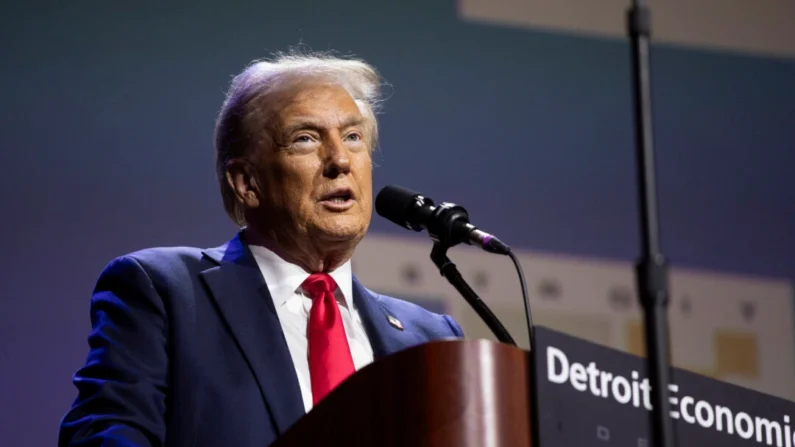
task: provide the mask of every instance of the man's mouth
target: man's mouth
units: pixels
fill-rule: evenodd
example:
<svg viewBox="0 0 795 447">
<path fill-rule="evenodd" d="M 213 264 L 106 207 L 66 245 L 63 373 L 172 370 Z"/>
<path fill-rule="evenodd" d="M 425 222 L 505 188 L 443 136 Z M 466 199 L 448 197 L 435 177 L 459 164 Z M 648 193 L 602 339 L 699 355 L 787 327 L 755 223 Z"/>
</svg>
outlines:
<svg viewBox="0 0 795 447">
<path fill-rule="evenodd" d="M 355 198 L 353 191 L 347 188 L 341 188 L 330 192 L 322 196 L 321 202 L 332 205 L 343 206 L 351 204 Z"/>
<path fill-rule="evenodd" d="M 340 203 L 345 202 L 351 199 L 351 196 L 348 194 L 341 194 L 337 195 L 331 196 L 323 200 L 331 201 L 332 202 L 336 202 Z"/>
</svg>

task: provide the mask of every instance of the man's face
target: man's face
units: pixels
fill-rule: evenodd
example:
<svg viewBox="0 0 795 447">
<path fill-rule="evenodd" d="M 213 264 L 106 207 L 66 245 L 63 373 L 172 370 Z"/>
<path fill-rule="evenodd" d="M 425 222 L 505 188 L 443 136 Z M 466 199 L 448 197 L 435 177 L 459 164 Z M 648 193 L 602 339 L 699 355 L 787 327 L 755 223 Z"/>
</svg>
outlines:
<svg viewBox="0 0 795 447">
<path fill-rule="evenodd" d="M 290 239 L 292 243 L 357 243 L 365 234 L 370 222 L 372 210 L 372 174 L 370 144 L 367 122 L 352 97 L 341 87 L 329 85 L 306 85 L 285 94 L 282 108 L 275 111 L 269 131 L 270 137 L 257 147 L 256 170 L 262 196 L 257 219 L 278 239 Z"/>
</svg>

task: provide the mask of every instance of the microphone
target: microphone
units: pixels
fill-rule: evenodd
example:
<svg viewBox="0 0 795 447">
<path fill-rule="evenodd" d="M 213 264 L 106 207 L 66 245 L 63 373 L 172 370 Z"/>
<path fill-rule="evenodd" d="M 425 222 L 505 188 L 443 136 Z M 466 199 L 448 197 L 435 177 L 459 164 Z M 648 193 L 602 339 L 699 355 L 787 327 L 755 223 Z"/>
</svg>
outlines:
<svg viewBox="0 0 795 447">
<path fill-rule="evenodd" d="M 470 224 L 467 211 L 462 206 L 446 202 L 435 205 L 433 200 L 419 193 L 397 185 L 390 185 L 383 188 L 377 195 L 375 204 L 376 212 L 381 216 L 404 228 L 420 232 L 426 229 L 433 240 L 451 247 L 457 244 L 462 243 L 480 247 L 484 250 L 491 253 L 506 255 L 510 255 L 510 248 L 493 235 L 483 231 Z"/>
<path fill-rule="evenodd" d="M 390 185 L 383 188 L 377 195 L 375 204 L 376 212 L 381 216 L 404 228 L 419 232 L 426 229 L 435 243 L 430 257 L 443 275 L 461 294 L 502 343 L 517 344 L 496 316 L 468 285 L 455 266 L 446 255 L 447 249 L 459 243 L 478 246 L 490 253 L 506 255 L 510 257 L 519 276 L 531 350 L 535 348 L 534 328 L 526 282 L 521 265 L 517 257 L 508 246 L 493 235 L 485 232 L 470 224 L 467 211 L 461 206 L 450 203 L 434 204 L 433 200 L 419 193 L 397 185 Z"/>
</svg>

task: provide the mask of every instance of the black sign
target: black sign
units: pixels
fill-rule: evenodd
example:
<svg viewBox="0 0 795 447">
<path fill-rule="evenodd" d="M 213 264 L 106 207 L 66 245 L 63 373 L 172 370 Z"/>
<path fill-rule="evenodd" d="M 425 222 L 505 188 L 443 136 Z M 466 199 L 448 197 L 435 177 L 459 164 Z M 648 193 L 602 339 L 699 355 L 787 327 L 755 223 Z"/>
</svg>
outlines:
<svg viewBox="0 0 795 447">
<path fill-rule="evenodd" d="M 644 359 L 538 326 L 536 330 L 535 383 L 534 391 L 537 402 L 536 424 L 539 447 L 602 447 L 613 446 L 643 447 L 655 445 L 650 436 L 650 388 Z M 795 403 L 679 369 L 673 369 L 668 392 L 677 446 L 762 446 L 795 447 L 794 419 Z"/>
</svg>

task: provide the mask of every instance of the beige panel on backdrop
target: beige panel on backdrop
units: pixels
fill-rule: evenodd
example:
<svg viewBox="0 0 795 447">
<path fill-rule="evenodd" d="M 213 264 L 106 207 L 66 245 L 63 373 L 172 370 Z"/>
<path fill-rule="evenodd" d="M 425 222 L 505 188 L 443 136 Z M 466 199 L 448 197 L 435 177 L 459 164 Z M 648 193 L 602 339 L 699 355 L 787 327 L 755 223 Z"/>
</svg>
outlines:
<svg viewBox="0 0 795 447">
<path fill-rule="evenodd" d="M 734 51 L 753 54 L 791 58 L 795 56 L 795 0 L 652 0 L 647 3 L 652 13 L 653 41 L 690 47 Z M 596 36 L 626 39 L 624 20 L 626 10 L 630 4 L 628 0 L 459 0 L 459 16 L 466 20 L 515 26 L 522 26 Z"/>
<path fill-rule="evenodd" d="M 773 278 L 759 278 L 674 268 L 671 273 L 672 300 L 670 310 L 672 361 L 675 366 L 787 399 L 795 399 L 795 334 L 793 330 L 792 286 L 789 282 Z M 643 352 L 641 317 L 636 295 L 631 264 L 627 263 L 517 250 L 527 279 L 535 323 L 623 351 L 639 354 Z M 366 286 L 385 294 L 442 305 L 460 322 L 468 338 L 494 339 L 488 329 L 438 271 L 429 258 L 431 241 L 421 236 L 394 237 L 371 234 L 362 242 L 354 258 L 354 271 Z M 488 254 L 471 247 L 461 246 L 450 250 L 450 257 L 467 280 L 501 320 L 523 348 L 527 346 L 527 335 L 518 279 L 509 259 Z"/>
</svg>

